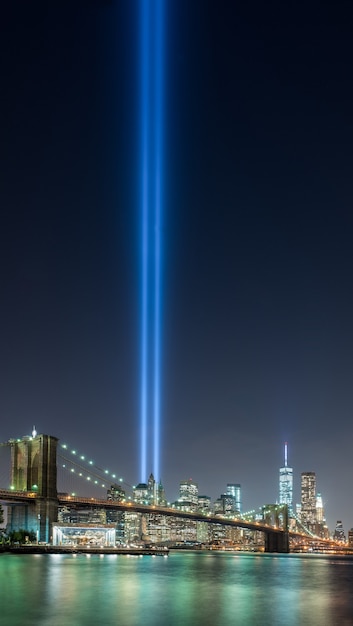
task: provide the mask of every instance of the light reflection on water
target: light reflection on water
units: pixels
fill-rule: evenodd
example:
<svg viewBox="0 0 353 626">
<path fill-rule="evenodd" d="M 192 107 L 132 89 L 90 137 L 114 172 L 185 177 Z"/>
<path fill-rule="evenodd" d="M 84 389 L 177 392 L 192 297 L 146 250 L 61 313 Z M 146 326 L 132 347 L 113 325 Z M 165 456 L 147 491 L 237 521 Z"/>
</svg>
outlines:
<svg viewBox="0 0 353 626">
<path fill-rule="evenodd" d="M 40 555 L 0 555 L 0 622 L 6 626 L 97 626 L 101 624 L 119 626 L 266 626 L 347 626 L 353 624 L 353 559 L 349 558 L 287 555 L 256 555 L 221 553 L 172 552 L 168 558 L 157 557 L 129 558 L 125 556 L 101 556 Z"/>
</svg>

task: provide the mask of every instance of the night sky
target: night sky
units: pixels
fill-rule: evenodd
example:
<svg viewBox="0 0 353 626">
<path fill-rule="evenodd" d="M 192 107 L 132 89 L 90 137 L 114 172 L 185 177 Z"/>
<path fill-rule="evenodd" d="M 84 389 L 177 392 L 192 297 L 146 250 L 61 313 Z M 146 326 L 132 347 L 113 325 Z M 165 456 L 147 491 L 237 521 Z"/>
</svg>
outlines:
<svg viewBox="0 0 353 626">
<path fill-rule="evenodd" d="M 289 464 L 294 468 L 294 502 L 300 502 L 300 472 L 315 470 L 330 529 L 341 518 L 346 532 L 353 526 L 352 474 L 353 340 L 352 247 L 353 225 L 353 10 L 351 2 L 236 2 L 232 0 L 170 0 L 166 1 L 163 261 L 162 479 L 168 500 L 177 498 L 179 481 L 191 476 L 199 485 L 199 492 L 217 498 L 229 482 L 242 484 L 244 510 L 278 499 L 278 469 L 283 463 L 283 442 L 289 441 Z M 0 381 L 0 441 L 31 433 L 33 423 L 39 432 L 51 434 L 123 475 L 130 484 L 139 480 L 140 273 L 140 178 L 139 3 L 135 0 L 48 3 L 13 1 L 1 10 L 1 74 Z"/>
</svg>

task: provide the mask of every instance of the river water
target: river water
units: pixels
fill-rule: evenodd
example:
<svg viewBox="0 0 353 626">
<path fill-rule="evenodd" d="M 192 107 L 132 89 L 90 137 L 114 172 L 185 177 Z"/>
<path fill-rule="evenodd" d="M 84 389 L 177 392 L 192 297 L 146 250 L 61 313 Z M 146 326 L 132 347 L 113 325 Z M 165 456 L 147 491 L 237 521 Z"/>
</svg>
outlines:
<svg viewBox="0 0 353 626">
<path fill-rule="evenodd" d="M 211 552 L 171 552 L 169 557 L 157 556 L 130 557 L 123 555 L 0 555 L 0 625 L 5 626 L 235 626 L 340 626 L 353 625 L 353 559 L 348 557 L 248 554 Z"/>
</svg>

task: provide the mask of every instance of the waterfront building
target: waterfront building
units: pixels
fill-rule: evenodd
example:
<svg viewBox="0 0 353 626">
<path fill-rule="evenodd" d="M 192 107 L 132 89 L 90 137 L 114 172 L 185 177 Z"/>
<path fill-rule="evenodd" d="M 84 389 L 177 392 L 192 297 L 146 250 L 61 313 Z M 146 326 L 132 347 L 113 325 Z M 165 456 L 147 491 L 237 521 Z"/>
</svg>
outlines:
<svg viewBox="0 0 353 626">
<path fill-rule="evenodd" d="M 134 511 L 125 511 L 124 514 L 124 520 L 123 524 L 124 530 L 124 542 L 127 544 L 133 543 L 141 540 L 141 537 L 143 533 L 143 524 L 142 520 L 143 516 L 142 514 Z"/>
<path fill-rule="evenodd" d="M 168 517 L 167 521 L 170 531 L 170 541 L 177 543 L 186 543 L 184 542 L 195 543 L 197 540 L 197 528 L 199 523 L 193 520 L 183 519 L 175 517 Z"/>
<path fill-rule="evenodd" d="M 210 543 L 216 544 L 225 544 L 227 541 L 227 537 L 228 527 L 218 524 L 211 524 L 210 533 Z"/>
<path fill-rule="evenodd" d="M 169 518 L 159 513 L 149 513 L 144 515 L 144 523 L 145 525 L 143 529 L 146 536 L 145 538 L 143 535 L 143 539 L 152 543 L 161 543 L 163 544 L 171 539 L 171 531 L 169 523 Z"/>
<path fill-rule="evenodd" d="M 234 484 L 228 483 L 226 492 L 227 494 L 228 495 L 233 497 L 234 509 L 233 508 L 234 513 L 241 513 L 242 511 L 242 506 L 241 485 L 239 484 Z"/>
<path fill-rule="evenodd" d="M 313 532 L 316 532 L 316 525 L 317 521 L 316 516 L 316 476 L 315 472 L 303 472 L 301 475 L 301 521 L 303 525 Z"/>
<path fill-rule="evenodd" d="M 54 546 L 63 546 L 68 545 L 96 547 L 114 547 L 116 541 L 115 537 L 116 533 L 115 524 L 103 524 L 101 525 L 77 523 L 68 525 L 56 522 L 53 526 L 53 538 L 52 542 Z"/>
<path fill-rule="evenodd" d="M 286 442 L 284 445 L 284 466 L 280 468 L 279 473 L 279 504 L 286 504 L 288 508 L 289 515 L 291 515 L 293 508 L 293 469 L 288 466 L 288 460 L 287 456 L 288 450 L 288 445 Z"/>
<path fill-rule="evenodd" d="M 125 512 L 108 508 L 106 510 L 106 523 L 110 524 L 113 523 L 115 524 L 116 532 L 116 541 L 122 543 L 124 540 Z M 120 502 L 125 501 L 126 495 L 125 490 L 118 484 L 113 484 L 107 491 L 107 500 L 111 501 Z"/>
<path fill-rule="evenodd" d="M 196 536 L 197 542 L 202 544 L 206 544 L 210 543 L 210 538 L 211 534 L 210 530 L 210 526 L 211 525 L 206 522 L 202 522 L 198 521 L 196 525 Z"/>
</svg>

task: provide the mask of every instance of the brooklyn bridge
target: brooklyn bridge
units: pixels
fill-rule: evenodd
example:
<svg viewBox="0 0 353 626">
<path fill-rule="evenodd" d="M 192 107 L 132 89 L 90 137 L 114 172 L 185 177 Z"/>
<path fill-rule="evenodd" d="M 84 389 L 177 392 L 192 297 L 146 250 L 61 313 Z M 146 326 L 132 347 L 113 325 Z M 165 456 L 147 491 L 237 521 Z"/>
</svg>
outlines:
<svg viewBox="0 0 353 626">
<path fill-rule="evenodd" d="M 55 436 L 34 433 L 34 435 L 8 441 L 0 444 L 1 450 L 10 450 L 8 474 L 10 484 L 0 484 L 0 502 L 8 508 L 8 530 L 23 529 L 35 532 L 38 542 L 48 543 L 58 541 L 62 536 L 62 528 L 72 527 L 77 532 L 78 524 L 72 523 L 72 513 L 76 522 L 85 511 L 89 511 L 92 519 L 99 520 L 101 529 L 114 529 L 118 526 L 134 527 L 135 536 L 146 534 L 148 541 L 172 539 L 174 528 L 174 539 L 186 542 L 192 535 L 192 529 L 196 538 L 196 529 L 203 529 L 203 535 L 225 538 L 227 529 L 241 536 L 260 537 L 263 551 L 285 553 L 299 545 L 305 545 L 307 549 L 323 547 L 334 549 L 336 544 L 314 537 L 303 529 L 289 528 L 288 511 L 285 505 L 266 505 L 248 515 L 222 515 L 202 510 L 187 510 L 183 507 L 161 505 L 157 499 L 147 504 L 137 501 L 131 494 L 127 497 L 117 482 L 115 491 L 120 497 L 101 498 L 81 492 L 78 478 L 82 476 L 82 472 L 76 470 L 82 467 L 78 461 L 75 466 L 68 468 L 67 476 L 72 480 L 73 473 L 77 476 L 77 490 L 65 489 L 62 484 L 58 487 L 58 466 L 66 468 L 66 463 L 57 463 L 67 458 L 58 451 L 58 440 Z M 106 477 L 107 471 L 101 470 L 101 480 L 113 482 L 116 475 Z M 169 528 L 169 535 L 161 532 L 161 528 Z M 6 473 L 2 472 L 0 479 L 4 483 Z M 156 531 L 151 533 L 151 526 L 160 530 Z M 98 483 L 97 479 L 91 483 Z"/>
</svg>

